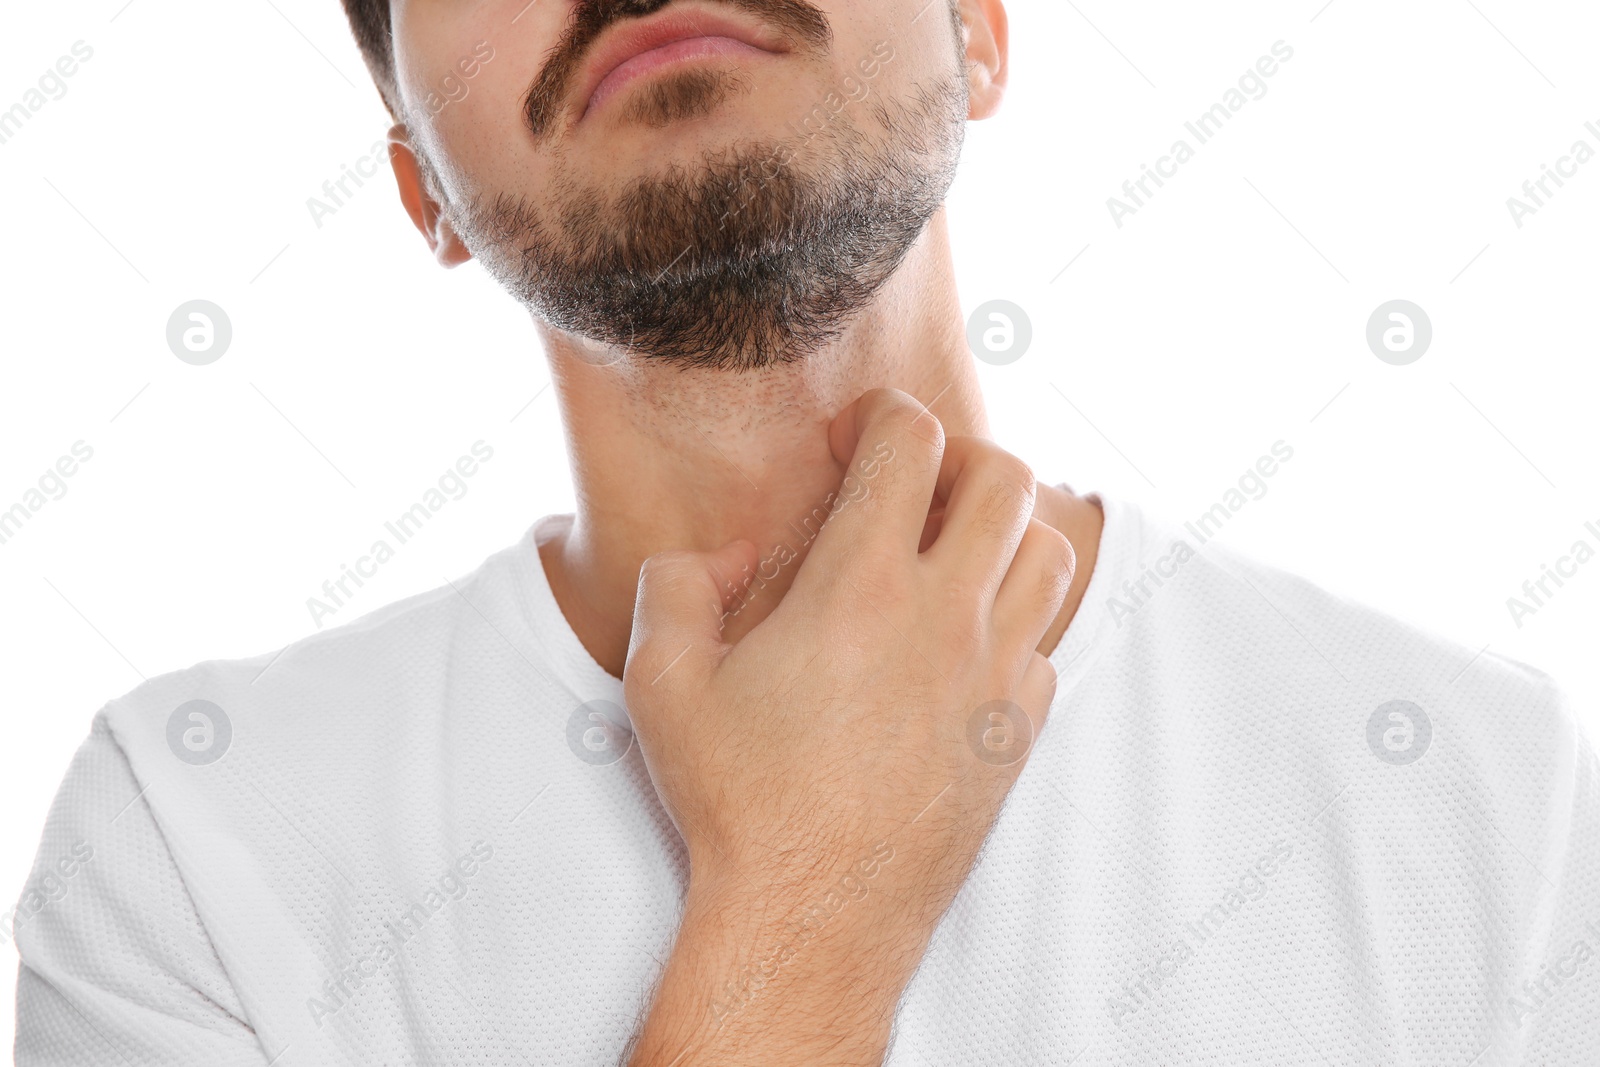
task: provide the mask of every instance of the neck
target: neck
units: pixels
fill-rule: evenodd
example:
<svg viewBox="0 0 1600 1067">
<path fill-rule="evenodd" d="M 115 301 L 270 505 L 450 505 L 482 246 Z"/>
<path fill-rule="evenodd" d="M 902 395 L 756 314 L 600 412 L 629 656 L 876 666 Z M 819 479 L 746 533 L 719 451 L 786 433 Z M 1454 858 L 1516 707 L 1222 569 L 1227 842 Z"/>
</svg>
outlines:
<svg viewBox="0 0 1600 1067">
<path fill-rule="evenodd" d="M 712 550 L 742 537 L 755 543 L 764 560 L 785 545 L 799 557 L 766 567 L 724 629 L 725 640 L 735 641 L 769 614 L 792 583 L 816 527 L 804 522 L 839 488 L 845 472 L 828 449 L 827 427 L 837 412 L 862 393 L 877 386 L 899 388 L 925 404 L 950 435 L 987 435 L 987 425 L 960 310 L 943 209 L 939 210 L 898 271 L 837 341 L 803 359 L 754 372 L 683 369 L 652 363 L 648 356 L 623 355 L 608 365 L 570 336 L 540 324 L 566 429 L 578 505 L 572 520 L 557 525 L 539 548 L 559 606 L 588 651 L 606 671 L 620 677 L 625 663 L 639 568 L 647 557 L 666 549 Z"/>
</svg>

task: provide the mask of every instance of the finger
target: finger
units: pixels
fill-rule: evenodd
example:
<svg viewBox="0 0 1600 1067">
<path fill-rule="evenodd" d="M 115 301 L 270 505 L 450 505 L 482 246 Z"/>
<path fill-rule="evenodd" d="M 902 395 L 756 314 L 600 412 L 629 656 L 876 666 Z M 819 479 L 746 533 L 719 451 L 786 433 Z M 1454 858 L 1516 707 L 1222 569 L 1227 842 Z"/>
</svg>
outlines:
<svg viewBox="0 0 1600 1067">
<path fill-rule="evenodd" d="M 919 544 L 918 550 L 919 554 L 927 551 L 937 539 L 942 527 L 943 509 L 943 503 L 936 500 L 929 512 Z"/>
<path fill-rule="evenodd" d="M 947 574 L 968 576 L 983 590 L 987 600 L 998 590 L 1029 524 L 1034 507 L 1036 489 L 1032 471 L 1025 463 L 988 440 L 974 437 L 959 437 L 949 440 L 936 482 L 936 494 L 945 501 L 940 531 L 927 556 L 931 562 L 946 569 Z"/>
<path fill-rule="evenodd" d="M 1038 519 L 1031 519 L 996 596 L 993 612 L 993 625 L 1000 640 L 1007 648 L 1035 649 L 1058 616 L 1075 574 L 1077 553 L 1065 535 Z"/>
<path fill-rule="evenodd" d="M 967 739 L 973 753 L 980 761 L 994 767 L 1011 768 L 1011 776 L 1002 776 L 995 782 L 1009 789 L 1008 777 L 1014 778 L 1030 755 L 1042 731 L 1056 693 L 1057 677 L 1054 667 L 1047 658 L 1035 652 L 1029 652 L 1030 657 L 1009 699 L 992 700 L 980 706 L 967 720 Z"/>
<path fill-rule="evenodd" d="M 918 401 L 897 389 L 873 389 L 850 404 L 829 426 L 830 447 L 847 466 L 840 492 L 833 497 L 829 517 L 813 551 L 813 557 L 875 545 L 914 558 L 932 499 L 945 442 L 942 426 Z"/>
<path fill-rule="evenodd" d="M 667 551 L 648 558 L 641 568 L 625 674 L 630 683 L 654 685 L 670 673 L 681 679 L 701 679 L 728 647 L 722 640 L 722 617 L 738 602 L 745 589 L 744 577 L 758 565 L 758 552 L 750 541 L 738 540 L 714 552 Z"/>
<path fill-rule="evenodd" d="M 1018 687 L 1016 701 L 1028 715 L 1033 729 L 1033 743 L 1037 740 L 1044 727 L 1057 692 L 1058 682 L 1057 671 L 1048 658 L 1034 650 Z"/>
</svg>

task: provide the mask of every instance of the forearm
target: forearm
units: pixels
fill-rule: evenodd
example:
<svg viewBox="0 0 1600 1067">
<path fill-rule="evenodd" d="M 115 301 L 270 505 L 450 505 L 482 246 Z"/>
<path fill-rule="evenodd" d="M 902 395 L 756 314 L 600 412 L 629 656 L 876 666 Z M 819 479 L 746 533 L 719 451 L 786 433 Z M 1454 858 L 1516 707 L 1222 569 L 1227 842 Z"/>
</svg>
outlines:
<svg viewBox="0 0 1600 1067">
<path fill-rule="evenodd" d="M 829 1065 L 875 1067 L 883 1061 L 898 1000 L 928 944 L 929 924 L 899 914 L 864 880 L 856 879 L 841 897 L 836 879 L 811 889 L 757 893 L 746 883 L 722 889 L 691 888 L 675 945 L 628 1062 L 629 1067 L 706 1067 L 736 1063 L 776 1067 Z"/>
</svg>

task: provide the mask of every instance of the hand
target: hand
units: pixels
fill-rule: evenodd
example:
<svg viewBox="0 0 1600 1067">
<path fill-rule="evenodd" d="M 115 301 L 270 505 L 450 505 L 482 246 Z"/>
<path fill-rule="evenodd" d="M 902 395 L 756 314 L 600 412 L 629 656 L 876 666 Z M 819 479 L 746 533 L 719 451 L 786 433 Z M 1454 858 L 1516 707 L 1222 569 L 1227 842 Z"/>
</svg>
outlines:
<svg viewBox="0 0 1600 1067">
<path fill-rule="evenodd" d="M 787 1013 L 809 998 L 826 1014 L 848 1001 L 871 1016 L 860 1028 L 862 1063 L 881 1055 L 887 1020 L 938 922 L 966 876 L 1046 717 L 1056 673 L 1035 647 L 1057 616 L 1071 582 L 1075 556 L 1065 537 L 1032 517 L 1036 485 L 1026 465 L 982 438 L 945 439 L 937 420 L 906 394 L 877 389 L 842 413 L 829 430 L 834 455 L 869 486 L 827 521 L 782 603 L 734 647 L 721 641 L 719 619 L 733 601 L 736 575 L 757 563 L 756 548 L 742 540 L 713 553 L 663 552 L 643 567 L 624 682 L 628 707 L 651 779 L 687 844 L 692 874 L 684 924 L 640 1049 L 669 1034 L 688 1047 L 723 1048 L 706 1031 L 740 1018 L 741 1051 L 783 1040 L 769 1013 L 781 988 Z M 1015 730 L 1010 750 L 981 743 Z M 870 973 L 877 997 L 861 996 L 862 973 Z M 849 966 L 850 993 L 834 981 Z"/>
</svg>

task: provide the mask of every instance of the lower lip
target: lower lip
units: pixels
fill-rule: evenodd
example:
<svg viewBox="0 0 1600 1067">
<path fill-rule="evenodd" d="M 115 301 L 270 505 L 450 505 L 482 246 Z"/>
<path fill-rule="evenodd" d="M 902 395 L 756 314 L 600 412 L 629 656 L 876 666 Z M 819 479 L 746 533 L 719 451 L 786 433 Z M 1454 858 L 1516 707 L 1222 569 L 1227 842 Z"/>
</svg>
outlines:
<svg viewBox="0 0 1600 1067">
<path fill-rule="evenodd" d="M 773 54 L 732 38 L 720 36 L 705 36 L 679 40 L 634 56 L 618 66 L 597 86 L 588 103 L 586 113 L 593 110 L 634 80 L 670 64 L 686 60 L 727 55 L 744 56 L 764 56 Z"/>
</svg>

